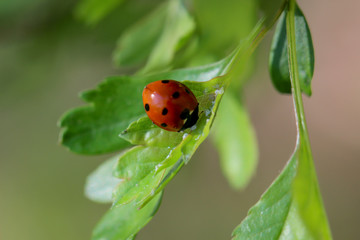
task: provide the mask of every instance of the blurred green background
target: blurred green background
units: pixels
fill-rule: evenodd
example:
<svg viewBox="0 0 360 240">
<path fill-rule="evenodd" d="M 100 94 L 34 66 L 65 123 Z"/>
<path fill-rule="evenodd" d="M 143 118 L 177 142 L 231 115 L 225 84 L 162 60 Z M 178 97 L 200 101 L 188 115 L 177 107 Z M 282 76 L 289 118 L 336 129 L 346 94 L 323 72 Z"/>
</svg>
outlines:
<svg viewBox="0 0 360 240">
<path fill-rule="evenodd" d="M 108 156 L 82 156 L 71 153 L 57 143 L 59 130 L 55 124 L 66 109 L 83 104 L 77 97 L 78 92 L 87 88 L 92 88 L 106 76 L 125 73 L 130 69 L 115 70 L 110 58 L 117 39 L 126 26 L 133 23 L 155 6 L 156 1 L 136 0 L 126 2 L 97 25 L 90 27 L 74 18 L 73 10 L 76 2 L 69 0 L 1 0 L 0 5 L 0 150 L 0 240 L 59 240 L 67 239 L 76 240 L 89 239 L 93 227 L 109 206 L 92 203 L 84 197 L 83 190 L 86 176 Z M 358 239 L 360 191 L 360 131 L 358 125 L 360 121 L 360 83 L 359 78 L 360 46 L 359 17 L 356 10 L 360 8 L 360 1 L 351 0 L 345 4 L 335 0 L 298 1 L 308 20 L 312 33 L 316 55 L 315 72 L 313 83 L 313 96 L 309 99 L 305 97 L 305 106 L 313 152 L 322 194 L 332 230 L 334 239 Z M 140 233 L 138 239 L 230 239 L 231 230 L 245 217 L 248 210 L 276 177 L 289 157 L 295 145 L 295 125 L 291 97 L 277 93 L 272 86 L 267 69 L 268 52 L 271 38 L 271 33 L 260 46 L 257 53 L 255 73 L 245 89 L 246 100 L 257 134 L 260 151 L 260 161 L 256 176 L 244 192 L 235 192 L 231 190 L 221 173 L 216 152 L 208 140 L 203 144 L 190 162 L 167 187 L 160 209 L 154 218 Z"/>
</svg>

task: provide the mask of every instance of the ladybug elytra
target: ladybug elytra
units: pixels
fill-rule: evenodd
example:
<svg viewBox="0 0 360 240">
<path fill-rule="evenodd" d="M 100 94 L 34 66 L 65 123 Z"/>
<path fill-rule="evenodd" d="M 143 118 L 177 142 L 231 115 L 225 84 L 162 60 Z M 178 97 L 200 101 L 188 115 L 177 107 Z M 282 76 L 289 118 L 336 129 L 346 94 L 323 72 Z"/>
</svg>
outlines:
<svg viewBox="0 0 360 240">
<path fill-rule="evenodd" d="M 152 120 L 152 122 L 161 128 L 170 131 L 179 131 L 193 126 L 198 121 L 198 102 L 195 96 L 188 87 L 178 81 L 172 80 L 160 80 L 148 84 L 144 89 L 142 94 L 143 104 L 148 117 Z"/>
</svg>

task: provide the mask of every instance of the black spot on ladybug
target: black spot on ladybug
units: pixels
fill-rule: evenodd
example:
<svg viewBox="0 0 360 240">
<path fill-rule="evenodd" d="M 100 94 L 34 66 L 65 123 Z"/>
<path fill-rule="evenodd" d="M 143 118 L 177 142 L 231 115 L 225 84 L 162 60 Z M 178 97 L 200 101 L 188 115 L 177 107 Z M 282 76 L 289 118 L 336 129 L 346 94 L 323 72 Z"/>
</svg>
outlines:
<svg viewBox="0 0 360 240">
<path fill-rule="evenodd" d="M 190 92 L 186 87 L 185 90 L 189 95 L 190 93 Z"/>
<path fill-rule="evenodd" d="M 182 120 L 186 120 L 184 119 L 188 118 L 189 114 L 189 109 L 184 109 L 180 115 L 180 117 Z"/>
<path fill-rule="evenodd" d="M 150 110 L 150 108 L 149 104 L 145 104 L 145 110 L 148 111 Z"/>
<path fill-rule="evenodd" d="M 168 113 L 168 109 L 166 108 L 165 107 L 162 111 L 162 115 L 166 115 Z"/>
<path fill-rule="evenodd" d="M 167 127 L 167 124 L 165 123 L 161 123 L 162 128 L 163 127 Z"/>
<path fill-rule="evenodd" d="M 174 92 L 176 93 L 173 93 L 172 97 L 175 99 L 179 97 L 180 95 L 180 93 L 178 92 Z"/>
<path fill-rule="evenodd" d="M 160 82 L 165 83 L 169 83 L 169 80 L 163 80 Z"/>
</svg>

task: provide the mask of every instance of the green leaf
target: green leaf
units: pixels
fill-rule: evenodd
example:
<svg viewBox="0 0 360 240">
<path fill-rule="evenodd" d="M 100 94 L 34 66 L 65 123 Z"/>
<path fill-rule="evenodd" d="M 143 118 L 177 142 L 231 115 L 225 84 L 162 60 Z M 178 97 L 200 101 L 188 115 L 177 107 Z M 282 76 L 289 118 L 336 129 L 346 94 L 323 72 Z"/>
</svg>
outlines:
<svg viewBox="0 0 360 240">
<path fill-rule="evenodd" d="M 117 185 L 121 183 L 122 179 L 116 178 L 112 176 L 113 169 L 118 160 L 121 155 L 118 154 L 103 163 L 92 173 L 88 177 L 86 181 L 85 188 L 85 193 L 86 197 L 93 201 L 101 203 L 111 203 L 113 200 L 113 196 L 112 198 L 113 191 L 117 186 Z"/>
<path fill-rule="evenodd" d="M 173 79 L 179 81 L 183 81 L 187 80 L 201 82 L 220 76 L 227 74 L 227 78 L 233 77 L 234 73 L 228 74 L 233 63 L 240 64 L 247 60 L 255 46 L 263 38 L 258 36 L 262 28 L 262 20 L 254 29 L 251 35 L 232 53 L 227 57 L 217 62 L 208 65 L 192 68 L 182 69 L 149 75 L 122 76 L 116 77 L 110 77 L 100 84 L 96 89 L 83 92 L 81 96 L 89 105 L 73 109 L 64 114 L 60 120 L 59 125 L 62 129 L 60 136 L 61 143 L 72 151 L 83 154 L 98 154 L 111 152 L 131 146 L 128 142 L 122 139 L 118 136 L 129 124 L 144 115 L 144 111 L 141 97 L 144 86 L 153 81 L 164 79 Z"/>
<path fill-rule="evenodd" d="M 152 191 L 161 181 L 164 175 L 164 171 L 156 173 L 154 168 L 163 161 L 169 154 L 168 148 L 137 146 L 126 152 L 120 159 L 114 171 L 116 177 L 124 179 L 123 183 L 119 185 L 114 194 L 115 200 L 113 204 L 114 206 L 126 204 L 134 200 L 142 199 L 149 195 L 152 195 Z"/>
<path fill-rule="evenodd" d="M 162 4 L 149 15 L 139 21 L 124 32 L 118 41 L 117 47 L 114 52 L 113 59 L 117 66 L 128 66 L 141 63 L 145 61 L 149 56 L 152 50 L 159 38 L 163 30 L 166 19 L 167 10 L 168 4 Z"/>
<path fill-rule="evenodd" d="M 114 175 L 123 179 L 113 193 L 114 204 L 112 209 L 106 215 L 96 228 L 94 234 L 94 239 L 132 239 L 136 233 L 152 217 L 147 214 L 143 217 L 136 209 L 147 209 L 152 204 L 154 197 L 162 191 L 166 185 L 189 160 L 195 151 L 208 135 L 225 88 L 238 72 L 236 66 L 246 60 L 263 36 L 259 34 L 262 29 L 261 21 L 249 37 L 230 55 L 219 62 L 195 68 L 182 69 L 150 75 L 144 75 L 113 77 L 107 79 L 94 90 L 87 91 L 80 96 L 90 105 L 71 110 L 60 120 L 60 125 L 63 129 L 61 136 L 62 143 L 71 150 L 81 153 L 93 154 L 119 150 L 132 144 L 142 144 L 134 147 L 121 156 L 115 169 Z M 158 132 L 165 130 L 158 129 L 154 130 L 154 126 L 144 117 L 141 95 L 144 86 L 150 82 L 162 79 L 172 79 L 184 82 L 194 93 L 197 97 L 201 114 L 196 125 L 180 133 L 175 137 L 168 132 Z M 121 134 L 121 138 L 117 135 Z"/>
<path fill-rule="evenodd" d="M 274 23 L 274 19 L 276 19 L 281 13 L 285 6 L 287 2 L 287 0 L 274 0 L 270 1 L 266 0 L 258 0 L 259 8 L 263 15 L 267 16 L 267 18 L 265 20 L 265 25 L 268 25 L 266 26 L 271 27 Z"/>
<path fill-rule="evenodd" d="M 218 104 L 223 93 L 223 87 L 219 78 L 214 79 L 206 82 L 184 82 L 193 92 L 196 96 L 199 102 L 199 111 L 204 113 L 200 115 L 198 122 L 193 127 L 182 132 L 169 132 L 157 127 L 146 117 L 141 118 L 137 121 L 131 124 L 128 129 L 123 132 L 121 136 L 129 141 L 133 144 L 142 144 L 139 146 L 135 147 L 128 151 L 120 158 L 114 174 L 118 178 L 126 179 L 124 183 L 120 184 L 116 192 L 116 198 L 115 205 L 124 204 L 136 199 L 140 206 L 148 201 L 156 194 L 161 191 L 166 184 L 183 165 L 179 162 L 187 163 L 197 148 L 207 136 L 215 114 Z"/>
<path fill-rule="evenodd" d="M 123 0 L 81 0 L 76 7 L 75 12 L 76 16 L 83 20 L 84 21 L 88 24 L 92 25 L 97 23 L 111 11 L 125 1 Z"/>
<path fill-rule="evenodd" d="M 140 21 L 124 33 L 118 41 L 118 45 L 114 53 L 114 60 L 117 66 L 127 66 L 141 63 L 147 60 L 147 63 L 141 73 L 152 72 L 166 68 L 172 60 L 176 52 L 183 46 L 195 29 L 195 23 L 193 19 L 188 13 L 181 0 L 170 0 L 165 4 L 161 5 L 152 13 L 144 19 Z"/>
<path fill-rule="evenodd" d="M 322 200 L 315 169 L 311 151 L 309 139 L 302 134 L 301 133 L 299 144 L 300 146 L 297 152 L 298 163 L 297 172 L 293 187 L 294 191 L 294 199 L 296 199 L 296 205 L 294 205 L 294 211 L 298 212 L 298 221 L 294 219 L 290 219 L 290 224 L 289 228 L 294 228 L 297 235 L 300 235 L 299 239 L 312 239 L 310 238 L 301 238 L 301 234 L 307 233 L 314 239 L 318 239 L 331 240 L 332 238 L 331 233 Z M 303 223 L 303 227 L 307 230 L 300 231 L 294 227 L 294 222 L 301 222 Z M 288 234 L 284 236 L 286 238 Z"/>
<path fill-rule="evenodd" d="M 225 74 L 235 59 L 236 51 L 224 59 L 218 62 L 204 66 L 194 68 L 182 69 L 157 74 L 142 76 L 130 76 L 110 77 L 100 84 L 97 89 L 86 91 L 81 94 L 81 98 L 91 104 L 86 106 L 76 108 L 69 111 L 60 119 L 59 126 L 63 128 L 60 137 L 61 143 L 72 151 L 83 154 L 95 154 L 111 152 L 125 148 L 131 145 L 128 142 L 120 138 L 119 134 L 128 127 L 130 123 L 144 115 L 144 110 L 142 104 L 142 89 L 150 82 L 163 79 L 172 79 L 180 81 L 188 80 L 193 81 L 205 81 Z"/>
<path fill-rule="evenodd" d="M 233 231 L 233 239 L 254 239 L 258 240 L 287 239 L 305 239 L 312 240 L 322 239 L 324 240 L 331 239 L 331 235 L 328 227 L 325 213 L 323 208 L 315 173 L 312 163 L 312 159 L 310 149 L 308 149 L 305 143 L 301 143 L 296 149 L 288 164 L 282 172 L 260 199 L 258 203 L 250 209 L 248 215 L 238 227 Z M 300 164 L 306 162 L 308 166 L 300 167 Z"/>
<path fill-rule="evenodd" d="M 288 164 L 280 175 L 264 194 L 256 205 L 250 209 L 248 215 L 240 225 L 233 231 L 233 239 L 286 239 L 332 240 L 331 234 L 324 209 L 316 176 L 305 119 L 301 91 L 301 79 L 298 70 L 298 60 L 297 55 L 300 50 L 296 46 L 296 0 L 289 0 L 288 5 L 288 11 L 286 17 L 287 41 L 289 48 L 288 56 L 290 68 L 291 84 L 293 91 L 293 99 L 298 132 L 296 148 Z"/>
<path fill-rule="evenodd" d="M 200 33 L 200 41 L 199 51 L 193 57 L 197 60 L 200 53 L 202 58 L 207 54 L 218 56 L 222 56 L 228 49 L 237 45 L 240 40 L 248 37 L 257 21 L 257 1 L 232 0 L 222 1 L 220 5 L 218 0 L 194 0 L 193 3 L 196 14 L 197 24 L 199 25 Z"/>
<path fill-rule="evenodd" d="M 109 77 L 94 90 L 86 91 L 81 94 L 81 98 L 92 105 L 72 109 L 63 116 L 60 121 L 60 125 L 63 129 L 60 138 L 61 142 L 71 150 L 78 153 L 87 154 L 96 154 L 110 152 L 128 147 L 130 144 L 126 141 L 118 137 L 118 134 L 124 130 L 129 124 L 133 120 L 143 113 L 141 96 L 143 85 L 135 81 L 131 77 L 124 76 L 120 77 Z"/>
<path fill-rule="evenodd" d="M 244 239 L 269 240 L 278 239 L 282 232 L 287 219 L 292 200 L 292 192 L 291 190 L 293 181 L 296 174 L 296 158 L 293 157 L 286 167 L 260 199 L 258 203 L 249 210 L 248 215 L 240 225 L 233 231 L 233 239 Z"/>
<path fill-rule="evenodd" d="M 96 226 L 93 232 L 92 240 L 130 240 L 134 239 L 136 235 L 152 218 L 158 209 L 160 205 L 162 194 L 160 193 L 150 202 L 144 208 L 140 209 L 133 203 L 112 208 L 107 212 Z"/>
<path fill-rule="evenodd" d="M 256 169 L 258 157 L 258 151 L 255 133 L 250 121 L 248 114 L 244 106 L 238 98 L 233 92 L 229 91 L 224 96 L 220 106 L 214 126 L 214 133 L 211 138 L 217 147 L 220 155 L 220 161 L 223 172 L 232 187 L 236 189 L 242 189 L 248 184 Z"/>
<path fill-rule="evenodd" d="M 186 41 L 195 29 L 195 23 L 193 19 L 189 14 L 183 4 L 181 0 L 170 0 L 168 5 L 167 14 L 164 24 L 163 30 L 161 35 L 155 45 L 144 68 L 141 72 L 143 73 L 152 72 L 164 69 L 173 60 L 174 54 Z"/>
<path fill-rule="evenodd" d="M 126 140 L 135 145 L 144 145 L 158 147 L 173 147 L 177 145 L 182 139 L 182 135 L 177 132 L 172 132 L 166 131 L 158 127 L 152 123 L 150 119 L 146 115 L 131 124 L 127 129 L 120 134 L 121 137 Z"/>
<path fill-rule="evenodd" d="M 286 17 L 284 12 L 280 18 L 276 28 L 272 42 L 269 61 L 269 66 L 271 78 L 274 85 L 277 90 L 282 93 L 291 93 L 291 88 L 289 68 L 288 57 L 287 35 L 286 28 Z M 295 15 L 295 30 L 297 55 L 300 83 L 302 92 L 311 97 L 311 82 L 314 70 L 314 52 L 310 30 L 303 14 L 299 7 L 297 5 Z"/>
</svg>

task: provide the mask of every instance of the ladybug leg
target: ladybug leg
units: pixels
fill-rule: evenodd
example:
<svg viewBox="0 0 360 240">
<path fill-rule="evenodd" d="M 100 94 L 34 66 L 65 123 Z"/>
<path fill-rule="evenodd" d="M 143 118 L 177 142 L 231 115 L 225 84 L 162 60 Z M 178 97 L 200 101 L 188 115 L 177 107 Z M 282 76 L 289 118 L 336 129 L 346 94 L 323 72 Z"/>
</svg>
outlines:
<svg viewBox="0 0 360 240">
<path fill-rule="evenodd" d="M 198 105 L 193 112 L 188 116 L 186 121 L 182 128 L 178 131 L 181 131 L 187 128 L 193 127 L 194 123 L 195 125 L 199 117 L 198 113 L 199 111 Z"/>
</svg>

